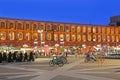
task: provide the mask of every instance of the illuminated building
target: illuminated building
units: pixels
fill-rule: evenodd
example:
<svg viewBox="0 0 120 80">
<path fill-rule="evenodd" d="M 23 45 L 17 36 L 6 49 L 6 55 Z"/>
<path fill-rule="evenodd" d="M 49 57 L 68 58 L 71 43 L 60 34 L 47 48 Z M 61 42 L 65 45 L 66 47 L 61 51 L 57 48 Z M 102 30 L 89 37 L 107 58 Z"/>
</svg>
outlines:
<svg viewBox="0 0 120 80">
<path fill-rule="evenodd" d="M 45 45 L 52 46 L 56 44 L 60 44 L 61 40 L 64 42 L 63 46 L 77 46 L 80 44 L 88 46 L 95 46 L 100 44 L 101 45 L 106 45 L 115 46 L 120 44 L 120 26 L 116 27 L 116 26 L 101 25 L 97 25 L 81 24 L 66 23 L 58 22 L 39 21 L 33 20 L 24 20 L 20 19 L 4 18 L 0 18 L 0 45 L 5 45 L 17 47 L 21 48 L 25 46 L 33 48 L 33 47 L 37 47 L 38 48 Z M 40 30 L 43 32 L 38 32 Z"/>
</svg>

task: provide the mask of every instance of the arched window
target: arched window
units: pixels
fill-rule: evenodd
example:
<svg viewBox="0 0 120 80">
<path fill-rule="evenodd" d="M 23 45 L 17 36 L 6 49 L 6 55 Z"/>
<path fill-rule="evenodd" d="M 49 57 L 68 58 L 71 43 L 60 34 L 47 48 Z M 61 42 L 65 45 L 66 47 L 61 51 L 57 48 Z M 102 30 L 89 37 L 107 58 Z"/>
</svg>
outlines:
<svg viewBox="0 0 120 80">
<path fill-rule="evenodd" d="M 77 35 L 77 41 L 81 41 L 81 35 Z"/>
<path fill-rule="evenodd" d="M 6 32 L 1 32 L 0 35 L 0 40 L 6 40 Z"/>
<path fill-rule="evenodd" d="M 59 35 L 59 39 L 60 41 L 63 40 L 64 42 L 64 35 L 62 34 Z"/>
<path fill-rule="evenodd" d="M 26 30 L 30 30 L 30 24 L 26 24 L 25 29 Z"/>
<path fill-rule="evenodd" d="M 14 32 L 10 32 L 9 34 L 9 38 L 10 40 L 14 40 L 14 35 L 15 37 Z"/>
<path fill-rule="evenodd" d="M 23 33 L 21 32 L 20 31 L 17 35 L 17 39 L 19 40 L 23 40 Z"/>
<path fill-rule="evenodd" d="M 70 34 L 66 34 L 66 41 L 70 41 Z"/>
<path fill-rule="evenodd" d="M 69 27 L 67 26 L 65 26 L 65 31 L 68 32 L 69 32 Z"/>
<path fill-rule="evenodd" d="M 18 23 L 18 28 L 19 30 L 23 29 L 22 23 Z"/>
<path fill-rule="evenodd" d="M 52 40 L 52 34 L 51 33 L 47 33 L 46 36 L 47 41 L 48 40 Z"/>
<path fill-rule="evenodd" d="M 37 30 L 37 25 L 35 24 L 33 24 L 33 30 Z"/>
<path fill-rule="evenodd" d="M 77 27 L 77 32 L 81 32 L 81 27 Z"/>
<path fill-rule="evenodd" d="M 38 40 L 38 34 L 37 33 L 33 33 L 33 40 L 36 41 Z"/>
<path fill-rule="evenodd" d="M 30 40 L 30 33 L 26 33 L 25 36 L 25 40 Z"/>
<path fill-rule="evenodd" d="M 76 36 L 73 34 L 71 37 L 72 42 L 73 41 L 76 41 Z"/>
<path fill-rule="evenodd" d="M 58 41 L 58 34 L 54 34 L 54 40 L 57 41 Z"/>
<path fill-rule="evenodd" d="M 1 22 L 0 27 L 1 29 L 5 29 L 5 22 Z"/>
</svg>

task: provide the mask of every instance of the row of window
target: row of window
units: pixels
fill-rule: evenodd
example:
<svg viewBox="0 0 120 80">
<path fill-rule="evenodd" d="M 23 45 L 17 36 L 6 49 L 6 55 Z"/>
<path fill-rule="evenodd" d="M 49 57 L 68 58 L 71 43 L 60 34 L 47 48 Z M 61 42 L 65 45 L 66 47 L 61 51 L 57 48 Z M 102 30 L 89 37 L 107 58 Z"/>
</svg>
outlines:
<svg viewBox="0 0 120 80">
<path fill-rule="evenodd" d="M 49 33 L 45 34 L 41 34 L 39 37 L 38 33 L 33 33 L 31 37 L 31 34 L 29 32 L 24 34 L 21 32 L 19 32 L 15 34 L 14 32 L 10 32 L 8 36 L 9 40 L 32 40 L 37 41 L 39 39 L 42 41 L 48 40 L 49 41 L 62 41 L 60 40 L 65 41 L 85 41 L 83 42 L 90 41 L 95 41 L 102 42 L 100 41 L 107 42 L 105 41 L 110 42 L 110 41 L 114 42 L 117 41 L 115 42 L 119 42 L 120 38 L 120 35 L 113 36 L 109 36 L 107 35 L 108 36 L 104 35 L 98 35 L 92 34 L 94 35 L 90 34 L 87 35 L 83 34 L 84 35 L 79 34 L 75 35 L 76 34 L 70 34 L 72 35 L 68 34 L 64 35 L 65 34 L 53 34 Z M 0 40 L 6 40 L 6 36 L 7 36 L 5 32 L 1 32 L 0 35 Z"/>
<path fill-rule="evenodd" d="M 42 30 L 46 31 L 44 30 L 49 31 L 58 31 L 73 32 L 80 32 L 87 33 L 85 32 L 92 33 L 98 33 L 96 32 L 101 33 L 106 33 L 111 34 L 109 33 L 114 34 L 114 33 L 117 34 L 120 32 L 120 28 L 118 27 L 96 27 L 82 26 L 67 26 L 59 25 L 61 26 L 51 25 L 46 25 L 40 24 L 42 25 L 32 24 L 32 28 L 31 25 L 26 23 L 26 24 L 23 25 L 22 23 L 18 23 L 16 28 L 15 26 L 16 26 L 15 24 L 10 22 L 9 25 L 9 29 L 13 29 L 24 30 Z M 6 29 L 6 25 L 5 22 L 0 22 L 0 29 Z"/>
</svg>

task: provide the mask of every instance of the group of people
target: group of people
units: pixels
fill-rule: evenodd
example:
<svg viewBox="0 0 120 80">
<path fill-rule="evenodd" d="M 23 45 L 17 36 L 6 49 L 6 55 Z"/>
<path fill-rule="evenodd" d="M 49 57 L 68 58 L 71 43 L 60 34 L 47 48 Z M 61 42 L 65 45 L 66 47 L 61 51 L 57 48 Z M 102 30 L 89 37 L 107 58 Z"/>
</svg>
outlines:
<svg viewBox="0 0 120 80">
<path fill-rule="evenodd" d="M 104 57 L 104 53 L 102 51 L 98 50 L 96 51 L 89 51 L 84 53 L 85 57 L 85 62 L 93 61 L 97 61 L 98 58 L 99 60 L 99 56 L 103 55 Z"/>
<path fill-rule="evenodd" d="M 32 52 L 31 51 L 28 55 L 27 51 L 26 53 L 19 52 L 21 53 L 16 52 L 12 53 L 12 52 L 7 53 L 5 52 L 1 53 L 3 52 L 0 52 L 0 63 L 2 63 L 9 62 L 7 63 L 14 62 L 21 62 L 34 61 L 35 57 L 33 56 L 36 55 Z"/>
</svg>

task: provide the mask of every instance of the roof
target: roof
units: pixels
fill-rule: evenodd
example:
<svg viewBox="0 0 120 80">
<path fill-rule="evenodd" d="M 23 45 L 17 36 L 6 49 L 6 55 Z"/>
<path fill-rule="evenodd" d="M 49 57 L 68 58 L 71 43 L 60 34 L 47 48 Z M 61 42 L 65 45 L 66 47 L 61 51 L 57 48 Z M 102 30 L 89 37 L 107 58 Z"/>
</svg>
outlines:
<svg viewBox="0 0 120 80">
<path fill-rule="evenodd" d="M 19 19 L 21 18 L 17 19 L 19 18 L 14 18 L 4 17 L 0 17 L 0 19 L 15 20 L 27 21 L 36 22 L 42 22 L 51 23 L 64 24 L 77 25 L 81 25 L 94 26 L 110 26 L 108 25 L 101 25 L 91 24 L 87 24 L 75 23 L 63 22 L 50 21 L 39 20 L 27 19 Z"/>
</svg>

